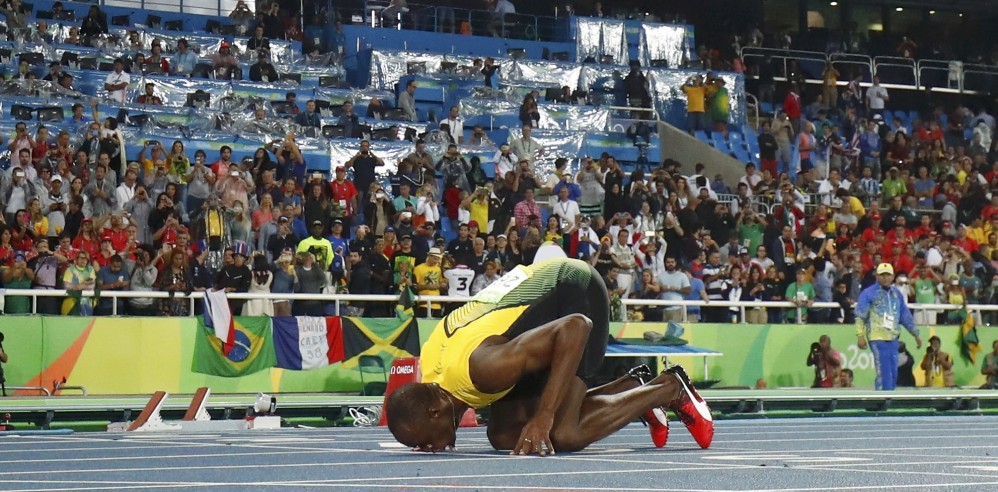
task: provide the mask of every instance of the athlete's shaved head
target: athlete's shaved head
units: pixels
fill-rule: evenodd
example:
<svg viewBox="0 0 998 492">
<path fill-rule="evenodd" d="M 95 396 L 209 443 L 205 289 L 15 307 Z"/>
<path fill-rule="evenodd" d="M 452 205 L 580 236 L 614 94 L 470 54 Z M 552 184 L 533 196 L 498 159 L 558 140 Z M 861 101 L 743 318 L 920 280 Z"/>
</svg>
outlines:
<svg viewBox="0 0 998 492">
<path fill-rule="evenodd" d="M 445 450 L 448 446 L 453 446 L 456 439 L 456 426 L 453 403 L 446 398 L 443 391 L 436 384 L 408 383 L 394 391 L 386 400 L 385 411 L 388 416 L 388 427 L 395 438 L 404 445 L 426 451 L 436 452 Z"/>
</svg>

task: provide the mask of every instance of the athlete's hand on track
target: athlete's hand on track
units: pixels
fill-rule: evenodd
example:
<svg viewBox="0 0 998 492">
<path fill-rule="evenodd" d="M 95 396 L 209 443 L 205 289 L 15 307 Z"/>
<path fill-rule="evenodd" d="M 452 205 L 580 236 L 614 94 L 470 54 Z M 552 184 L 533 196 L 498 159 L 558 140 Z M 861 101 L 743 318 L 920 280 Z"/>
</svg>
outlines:
<svg viewBox="0 0 998 492">
<path fill-rule="evenodd" d="M 518 455 L 528 455 L 536 452 L 541 456 L 545 456 L 548 454 L 554 455 L 555 451 L 551 443 L 550 432 L 553 425 L 553 416 L 541 414 L 534 417 L 525 425 L 511 454 Z"/>
</svg>

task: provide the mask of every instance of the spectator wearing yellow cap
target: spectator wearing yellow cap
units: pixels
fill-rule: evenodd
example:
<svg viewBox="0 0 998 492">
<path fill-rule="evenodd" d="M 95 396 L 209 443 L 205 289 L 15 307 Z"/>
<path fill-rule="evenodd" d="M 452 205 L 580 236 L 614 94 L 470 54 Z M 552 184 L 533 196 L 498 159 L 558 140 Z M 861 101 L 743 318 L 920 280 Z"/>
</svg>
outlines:
<svg viewBox="0 0 998 492">
<path fill-rule="evenodd" d="M 869 346 L 873 355 L 875 372 L 875 390 L 894 390 L 897 382 L 898 352 L 900 325 L 908 330 L 915 339 L 918 349 L 922 347 L 922 341 L 904 296 L 894 284 L 894 269 L 890 263 L 881 263 L 876 267 L 877 283 L 866 288 L 860 293 L 856 307 L 856 324 L 857 346 L 862 349 Z"/>
</svg>

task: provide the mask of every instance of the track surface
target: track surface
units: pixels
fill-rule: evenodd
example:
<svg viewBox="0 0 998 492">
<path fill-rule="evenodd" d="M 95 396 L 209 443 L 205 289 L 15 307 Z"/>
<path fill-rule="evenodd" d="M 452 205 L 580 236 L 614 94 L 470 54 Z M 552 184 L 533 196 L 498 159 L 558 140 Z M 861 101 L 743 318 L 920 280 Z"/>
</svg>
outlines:
<svg viewBox="0 0 998 492">
<path fill-rule="evenodd" d="M 998 490 L 998 417 L 951 416 L 943 417 L 863 417 L 717 421 L 713 446 L 701 451 L 680 423 L 672 422 L 670 442 L 665 449 L 655 449 L 641 424 L 633 424 L 584 452 L 547 457 L 514 457 L 490 449 L 483 428 L 459 430 L 457 452 L 433 455 L 414 453 L 397 445 L 385 428 L 293 429 L 220 434 L 152 435 L 91 434 L 0 436 L 0 490 L 112 490 L 116 489 L 343 490 L 774 490 Z"/>
</svg>

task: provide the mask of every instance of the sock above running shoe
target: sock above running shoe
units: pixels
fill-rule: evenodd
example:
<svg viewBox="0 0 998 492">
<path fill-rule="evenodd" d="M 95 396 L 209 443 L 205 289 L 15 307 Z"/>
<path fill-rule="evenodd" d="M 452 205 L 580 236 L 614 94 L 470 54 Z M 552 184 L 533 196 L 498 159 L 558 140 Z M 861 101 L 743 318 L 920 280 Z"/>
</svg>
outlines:
<svg viewBox="0 0 998 492">
<path fill-rule="evenodd" d="M 669 430 L 667 413 L 663 407 L 656 407 L 647 411 L 642 417 L 648 426 L 651 437 L 653 442 L 656 447 L 661 448 L 665 446 L 668 440 Z M 638 380 L 642 385 L 653 379 L 651 369 L 646 365 L 643 364 L 628 371 L 628 375 Z"/>
</svg>

